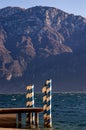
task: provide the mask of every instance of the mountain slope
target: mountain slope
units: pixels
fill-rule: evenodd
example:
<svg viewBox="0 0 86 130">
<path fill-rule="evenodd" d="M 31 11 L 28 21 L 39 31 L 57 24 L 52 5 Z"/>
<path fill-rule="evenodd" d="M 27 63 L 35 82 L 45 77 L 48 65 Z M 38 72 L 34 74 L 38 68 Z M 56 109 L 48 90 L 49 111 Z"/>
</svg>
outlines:
<svg viewBox="0 0 86 130">
<path fill-rule="evenodd" d="M 31 8 L 27 9 L 23 9 L 18 7 L 9 7 L 1 9 L 0 10 L 0 82 L 1 92 L 5 92 L 10 90 L 11 88 L 11 92 L 22 91 L 24 91 L 25 85 L 29 84 L 30 83 L 34 83 L 36 86 L 36 90 L 39 91 L 47 78 L 52 78 L 53 82 L 54 90 L 66 91 L 75 90 L 77 91 L 86 89 L 86 82 L 85 78 L 86 74 L 86 64 L 85 60 L 86 56 L 86 19 L 80 16 L 74 16 L 76 15 L 66 13 L 61 10 L 55 8 L 49 7 L 45 7 L 38 6 Z M 1 87 L 4 86 L 3 88 Z"/>
</svg>

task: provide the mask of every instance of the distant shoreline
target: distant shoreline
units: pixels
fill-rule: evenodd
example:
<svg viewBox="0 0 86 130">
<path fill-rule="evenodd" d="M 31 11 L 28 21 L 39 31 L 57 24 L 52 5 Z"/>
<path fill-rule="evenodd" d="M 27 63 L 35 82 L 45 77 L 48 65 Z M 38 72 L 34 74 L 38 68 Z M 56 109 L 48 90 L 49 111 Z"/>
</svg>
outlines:
<svg viewBox="0 0 86 130">
<path fill-rule="evenodd" d="M 53 95 L 55 93 L 61 94 L 59 93 L 64 94 L 77 94 L 81 93 L 84 94 L 82 93 L 86 94 L 86 91 L 74 91 L 76 92 L 72 91 L 60 91 L 62 92 L 58 91 L 58 92 L 53 91 Z M 8 93 L 0 93 L 0 95 L 6 95 L 4 94 L 10 95 L 15 94 L 13 95 L 20 94 L 18 95 L 22 94 L 21 95 L 26 94 L 26 92 L 19 92 L 21 93 L 17 92 L 19 93 L 15 92 L 11 93 L 12 92 Z M 35 94 L 42 94 L 42 92 L 35 92 Z"/>
</svg>

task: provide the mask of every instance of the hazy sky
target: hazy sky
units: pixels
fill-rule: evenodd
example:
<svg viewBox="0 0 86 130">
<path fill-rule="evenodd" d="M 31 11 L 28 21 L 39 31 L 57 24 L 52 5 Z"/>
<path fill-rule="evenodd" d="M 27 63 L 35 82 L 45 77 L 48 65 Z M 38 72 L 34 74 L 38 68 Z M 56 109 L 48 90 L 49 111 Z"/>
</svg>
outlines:
<svg viewBox="0 0 86 130">
<path fill-rule="evenodd" d="M 47 6 L 54 7 L 58 8 L 66 12 L 75 14 L 76 15 L 81 15 L 85 17 L 86 17 L 86 0 L 0 0 L 0 8 L 3 8 L 9 6 L 15 6 L 20 7 L 27 8 L 35 6 L 39 6 L 39 5 L 43 6 Z"/>
</svg>

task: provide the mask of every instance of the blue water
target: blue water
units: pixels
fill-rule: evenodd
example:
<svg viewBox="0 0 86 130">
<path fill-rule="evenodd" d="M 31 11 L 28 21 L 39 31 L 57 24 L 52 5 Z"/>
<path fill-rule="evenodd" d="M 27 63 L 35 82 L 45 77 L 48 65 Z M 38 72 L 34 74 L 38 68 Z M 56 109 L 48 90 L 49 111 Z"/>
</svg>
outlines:
<svg viewBox="0 0 86 130">
<path fill-rule="evenodd" d="M 53 128 L 48 130 L 52 130 L 86 130 L 86 93 L 53 93 L 52 102 L 52 112 Z M 13 107 L 25 107 L 26 103 L 26 99 L 25 94 L 13 94 L 7 95 L 1 94 L 0 97 L 0 108 Z M 35 106 L 38 107 L 42 107 L 42 94 L 35 94 Z M 41 112 L 40 117 L 40 130 L 47 130 L 43 128 L 43 115 Z M 26 119 L 24 118 L 23 118 L 24 120 Z"/>
</svg>

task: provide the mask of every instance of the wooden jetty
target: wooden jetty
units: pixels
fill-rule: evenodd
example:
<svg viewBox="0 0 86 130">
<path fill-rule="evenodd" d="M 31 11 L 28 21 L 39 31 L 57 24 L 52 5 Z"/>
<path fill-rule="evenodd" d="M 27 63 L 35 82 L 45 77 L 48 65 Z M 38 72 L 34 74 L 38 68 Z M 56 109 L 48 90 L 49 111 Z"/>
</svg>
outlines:
<svg viewBox="0 0 86 130">
<path fill-rule="evenodd" d="M 35 120 L 35 124 L 34 124 L 36 128 L 39 126 L 39 113 L 43 111 L 43 109 L 41 108 L 0 108 L 0 127 L 5 127 L 6 128 L 13 127 L 11 128 L 15 127 L 16 129 L 16 127 L 21 128 L 22 126 L 22 115 L 21 117 L 22 113 L 29 113 L 30 116 L 28 118 L 30 124 L 27 125 L 31 127 L 33 124 L 33 123 L 30 117 L 32 114 L 33 112 L 35 116 L 34 122 Z M 17 118 L 18 115 L 18 120 Z M 17 123 L 16 121 L 17 119 Z"/>
<path fill-rule="evenodd" d="M 0 127 L 9 128 L 22 128 L 22 113 L 26 113 L 26 126 L 31 128 L 36 127 L 34 128 L 38 128 L 39 124 L 39 113 L 42 112 L 43 112 L 44 116 L 44 127 L 46 127 L 51 128 L 52 126 L 52 114 L 51 110 L 52 106 L 51 108 L 52 104 L 52 80 L 50 79 L 51 80 L 47 80 L 45 84 L 45 85 L 42 90 L 43 96 L 43 108 L 38 108 L 34 107 L 34 85 L 30 85 L 26 87 L 27 91 L 26 98 L 27 99 L 26 106 L 25 108 L 0 108 Z"/>
</svg>

